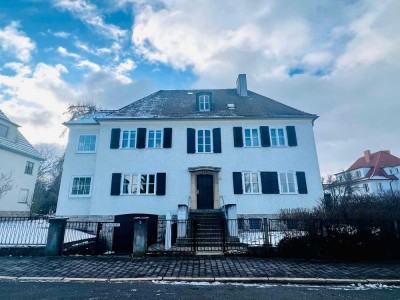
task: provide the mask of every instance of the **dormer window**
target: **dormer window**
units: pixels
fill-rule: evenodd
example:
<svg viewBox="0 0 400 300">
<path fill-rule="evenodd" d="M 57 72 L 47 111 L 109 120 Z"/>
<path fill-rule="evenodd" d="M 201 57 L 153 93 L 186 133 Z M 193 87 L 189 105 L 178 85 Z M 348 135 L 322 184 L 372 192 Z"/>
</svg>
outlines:
<svg viewBox="0 0 400 300">
<path fill-rule="evenodd" d="M 207 112 L 211 111 L 212 103 L 212 96 L 210 92 L 201 92 L 196 94 L 196 110 L 200 112 Z"/>
<path fill-rule="evenodd" d="M 209 95 L 203 95 L 199 96 L 199 111 L 210 111 L 210 99 Z"/>
<path fill-rule="evenodd" d="M 4 125 L 0 124 L 0 137 L 2 137 L 6 138 L 8 134 L 9 127 L 8 127 Z"/>
</svg>

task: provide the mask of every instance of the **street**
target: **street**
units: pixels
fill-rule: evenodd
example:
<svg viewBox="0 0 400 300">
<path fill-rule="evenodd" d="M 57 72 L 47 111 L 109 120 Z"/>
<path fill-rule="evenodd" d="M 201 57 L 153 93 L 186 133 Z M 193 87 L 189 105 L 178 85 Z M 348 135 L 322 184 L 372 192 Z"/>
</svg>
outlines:
<svg viewBox="0 0 400 300">
<path fill-rule="evenodd" d="M 161 282 L 131 283 L 90 282 L 82 283 L 76 282 L 72 283 L 60 282 L 36 282 L 2 281 L 0 285 L 0 299 L 93 299 L 123 299 L 127 298 L 138 299 L 222 299 L 239 300 L 248 299 L 322 299 L 400 299 L 400 287 L 394 286 L 372 285 L 323 286 L 291 285 L 256 284 L 227 284 L 215 283 L 211 284 L 203 283 Z"/>
</svg>

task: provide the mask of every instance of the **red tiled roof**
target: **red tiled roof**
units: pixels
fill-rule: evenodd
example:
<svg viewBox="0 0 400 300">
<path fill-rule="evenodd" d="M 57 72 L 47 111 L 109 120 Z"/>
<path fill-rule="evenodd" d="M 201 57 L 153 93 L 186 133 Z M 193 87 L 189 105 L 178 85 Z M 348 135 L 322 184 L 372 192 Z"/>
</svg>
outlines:
<svg viewBox="0 0 400 300">
<path fill-rule="evenodd" d="M 346 170 L 349 171 L 361 168 L 371 168 L 367 174 L 364 178 L 370 178 L 374 176 L 381 176 L 390 179 L 397 179 L 397 177 L 393 175 L 389 175 L 384 171 L 383 167 L 398 165 L 400 165 L 400 158 L 397 157 L 391 154 L 386 151 L 378 151 L 378 152 L 370 154 L 370 159 L 368 164 L 364 156 L 360 157 L 354 164 Z"/>
</svg>

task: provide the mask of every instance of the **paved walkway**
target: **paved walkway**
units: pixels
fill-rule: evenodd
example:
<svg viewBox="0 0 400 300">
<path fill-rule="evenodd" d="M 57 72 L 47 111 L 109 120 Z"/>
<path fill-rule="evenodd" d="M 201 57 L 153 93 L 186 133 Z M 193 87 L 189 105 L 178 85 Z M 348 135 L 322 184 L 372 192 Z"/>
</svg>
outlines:
<svg viewBox="0 0 400 300">
<path fill-rule="evenodd" d="M 136 258 L 112 256 L 105 257 L 72 256 L 68 257 L 0 257 L 0 279 L 28 279 L 27 277 L 39 279 L 54 278 L 64 280 L 81 279 L 124 280 L 131 279 L 156 280 L 239 281 L 281 282 L 344 283 L 359 282 L 363 283 L 374 282 L 400 284 L 400 262 L 365 262 L 351 263 L 298 260 L 290 259 L 275 259 L 232 257 L 183 257 L 179 258 L 163 257 Z"/>
</svg>

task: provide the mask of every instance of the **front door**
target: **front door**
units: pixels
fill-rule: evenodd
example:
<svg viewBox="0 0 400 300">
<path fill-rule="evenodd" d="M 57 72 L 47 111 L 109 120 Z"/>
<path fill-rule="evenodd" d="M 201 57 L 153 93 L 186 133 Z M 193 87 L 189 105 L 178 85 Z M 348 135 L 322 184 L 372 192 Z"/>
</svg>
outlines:
<svg viewBox="0 0 400 300">
<path fill-rule="evenodd" d="M 213 175 L 197 175 L 197 209 L 212 209 L 214 208 L 213 189 Z"/>
</svg>

